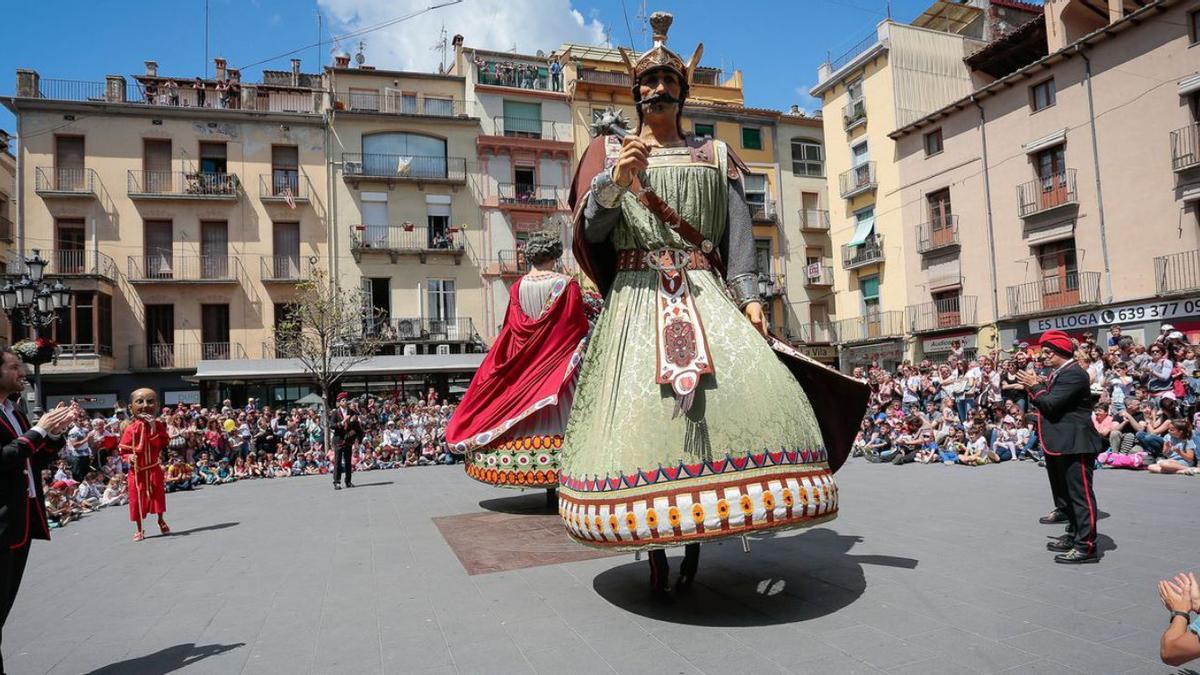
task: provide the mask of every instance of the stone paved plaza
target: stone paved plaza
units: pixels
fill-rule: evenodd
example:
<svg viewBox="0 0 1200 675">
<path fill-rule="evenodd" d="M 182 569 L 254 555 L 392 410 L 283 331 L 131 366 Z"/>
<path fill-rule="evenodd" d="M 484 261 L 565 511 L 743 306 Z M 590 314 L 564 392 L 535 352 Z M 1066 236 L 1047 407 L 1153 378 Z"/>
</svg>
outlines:
<svg viewBox="0 0 1200 675">
<path fill-rule="evenodd" d="M 738 541 L 704 546 L 699 582 L 690 595 L 665 608 L 646 601 L 646 563 L 624 554 L 469 575 L 442 533 L 451 516 L 477 514 L 473 521 L 518 530 L 542 497 L 489 488 L 467 479 L 460 465 L 363 473 L 357 490 L 334 492 L 324 477 L 248 482 L 169 496 L 169 521 L 177 533 L 133 544 L 125 508 L 106 511 L 54 532 L 54 542 L 35 542 L 25 580 L 3 638 L 10 673 L 556 673 L 957 673 L 1174 672 L 1157 662 L 1157 641 L 1166 621 L 1153 582 L 1178 570 L 1200 568 L 1200 546 L 1193 531 L 1200 479 L 1098 471 L 1096 479 L 1105 557 L 1101 564 L 1075 568 L 1056 566 L 1042 544 L 1059 530 L 1035 523 L 1049 503 L 1044 471 L 1029 463 L 980 468 L 872 465 L 854 459 L 840 474 L 842 516 L 821 529 L 753 541 L 749 556 Z M 560 559 L 575 546 L 546 528 L 537 547 L 478 537 L 493 561 L 516 560 L 523 565 Z"/>
</svg>

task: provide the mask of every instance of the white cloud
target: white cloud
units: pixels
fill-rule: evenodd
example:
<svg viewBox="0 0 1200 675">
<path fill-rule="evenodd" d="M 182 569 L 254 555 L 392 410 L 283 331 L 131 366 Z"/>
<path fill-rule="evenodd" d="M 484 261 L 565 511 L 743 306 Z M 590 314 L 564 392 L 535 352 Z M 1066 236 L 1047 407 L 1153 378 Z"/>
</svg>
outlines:
<svg viewBox="0 0 1200 675">
<path fill-rule="evenodd" d="M 539 49 L 549 52 L 564 42 L 605 44 L 605 26 L 596 18 L 589 20 L 571 6 L 570 0 L 465 0 L 459 4 L 439 9 L 361 36 L 344 40 L 339 49 L 354 54 L 360 39 L 366 43 L 366 63 L 381 68 L 425 72 L 436 71 L 441 58 L 440 53 L 432 49 L 444 24 L 448 40 L 456 34 L 462 34 L 468 47 L 507 51 L 515 46 L 518 53 L 533 54 Z M 321 8 L 332 22 L 334 36 L 400 17 L 436 4 L 436 0 L 318 0 Z"/>
</svg>

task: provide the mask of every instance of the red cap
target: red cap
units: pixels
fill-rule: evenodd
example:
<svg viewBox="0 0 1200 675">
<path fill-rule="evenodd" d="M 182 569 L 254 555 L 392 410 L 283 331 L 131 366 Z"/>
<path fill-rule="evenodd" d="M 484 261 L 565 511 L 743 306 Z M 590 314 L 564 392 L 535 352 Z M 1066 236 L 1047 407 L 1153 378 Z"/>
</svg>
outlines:
<svg viewBox="0 0 1200 675">
<path fill-rule="evenodd" d="M 344 391 L 337 394 L 336 399 L 337 401 L 341 401 L 344 400 L 349 397 L 349 393 Z"/>
<path fill-rule="evenodd" d="M 1043 347 L 1047 347 L 1065 357 L 1069 357 L 1073 355 L 1074 351 L 1074 345 L 1071 339 L 1065 332 L 1057 330 L 1051 330 L 1046 332 L 1041 336 L 1039 344 Z"/>
</svg>

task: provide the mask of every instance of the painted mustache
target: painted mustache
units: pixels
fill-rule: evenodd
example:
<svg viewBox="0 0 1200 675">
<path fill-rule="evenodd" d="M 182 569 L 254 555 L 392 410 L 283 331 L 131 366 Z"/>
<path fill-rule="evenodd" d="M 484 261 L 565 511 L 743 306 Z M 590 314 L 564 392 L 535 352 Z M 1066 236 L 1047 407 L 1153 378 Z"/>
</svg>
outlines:
<svg viewBox="0 0 1200 675">
<path fill-rule="evenodd" d="M 668 94 L 664 93 L 650 96 L 641 100 L 638 104 L 640 106 L 647 106 L 657 104 L 676 104 L 680 103 L 680 100 Z"/>
</svg>

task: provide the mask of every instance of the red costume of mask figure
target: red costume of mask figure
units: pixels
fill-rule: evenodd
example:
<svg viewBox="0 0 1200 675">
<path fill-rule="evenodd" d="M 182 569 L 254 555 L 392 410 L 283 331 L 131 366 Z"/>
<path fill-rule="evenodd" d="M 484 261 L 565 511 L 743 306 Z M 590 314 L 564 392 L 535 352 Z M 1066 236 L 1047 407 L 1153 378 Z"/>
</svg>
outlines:
<svg viewBox="0 0 1200 675">
<path fill-rule="evenodd" d="M 140 541 L 143 537 L 142 521 L 150 514 L 157 514 L 160 531 L 164 534 L 170 533 L 163 517 L 166 507 L 164 473 L 160 463 L 161 454 L 168 444 L 168 436 L 164 423 L 154 418 L 158 411 L 157 393 L 150 389 L 138 389 L 131 397 L 130 409 L 132 421 L 124 428 L 119 446 L 122 457 L 131 466 L 127 478 L 129 498 L 130 519 L 138 525 L 133 541 Z"/>
</svg>

